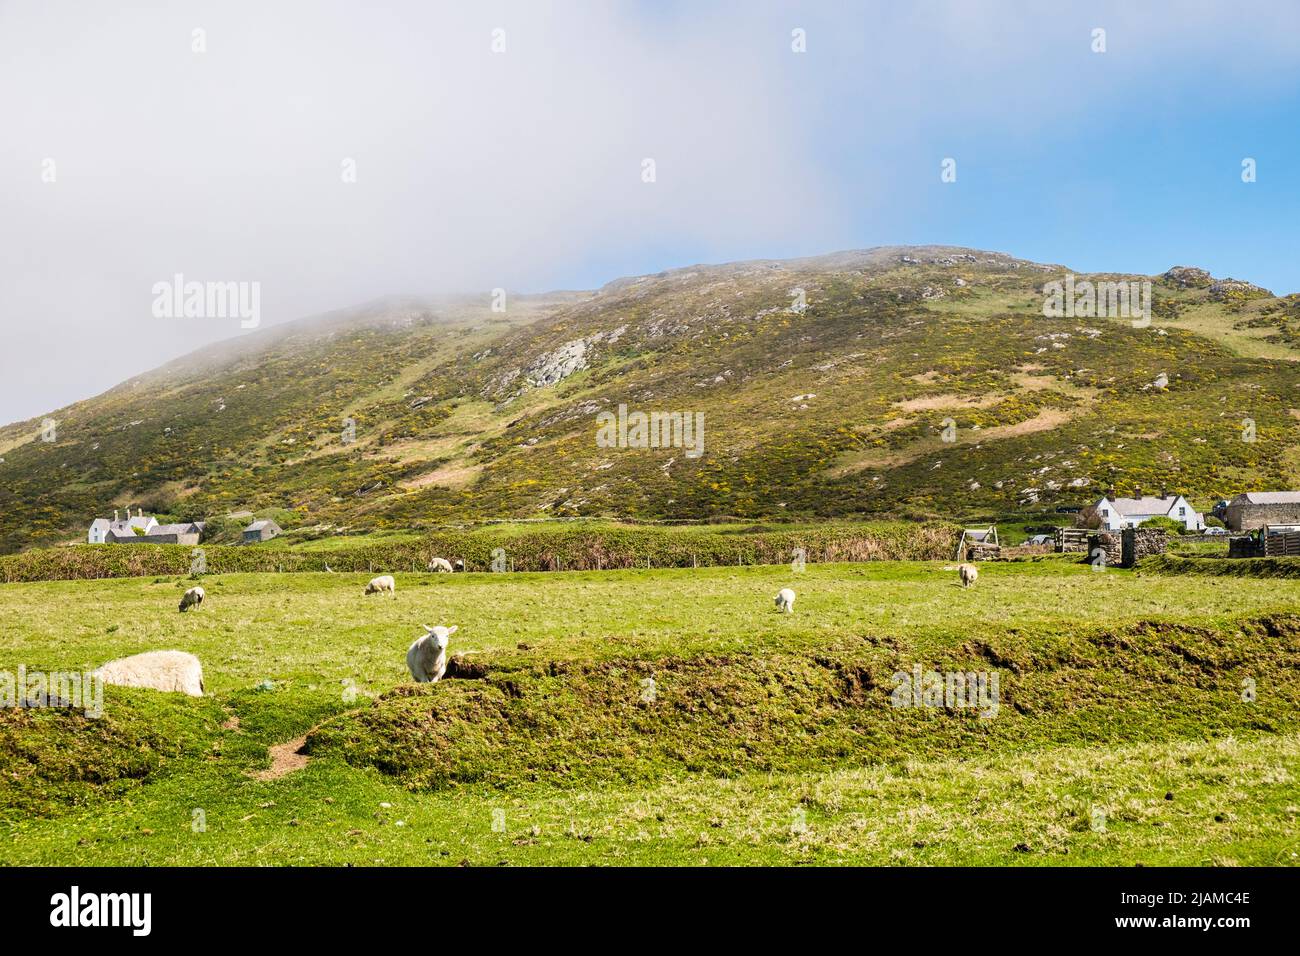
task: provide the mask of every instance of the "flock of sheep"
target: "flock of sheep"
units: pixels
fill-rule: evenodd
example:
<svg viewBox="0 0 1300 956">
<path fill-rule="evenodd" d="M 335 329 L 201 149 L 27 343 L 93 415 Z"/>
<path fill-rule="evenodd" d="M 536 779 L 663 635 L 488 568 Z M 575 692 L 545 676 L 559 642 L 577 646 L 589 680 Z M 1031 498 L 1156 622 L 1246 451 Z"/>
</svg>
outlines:
<svg viewBox="0 0 1300 956">
<path fill-rule="evenodd" d="M 201 664 L 197 657 L 185 652 L 169 650 L 148 652 L 110 661 L 97 671 L 104 683 L 120 686 L 139 687 L 202 696 L 204 689 Z M 405 659 L 413 680 L 418 683 L 437 683 L 447 670 L 449 638 L 458 628 L 422 625 L 426 633 L 411 643 Z M 381 575 L 370 579 L 365 588 L 364 595 L 387 593 L 395 597 L 396 581 L 392 575 Z M 179 605 L 180 613 L 201 606 L 206 596 L 204 588 L 196 586 L 185 590 Z M 792 613 L 796 596 L 794 590 L 787 587 L 777 593 L 774 604 L 779 612 Z M 961 587 L 968 588 L 976 582 L 979 570 L 971 564 L 962 564 L 957 567 Z M 444 558 L 432 558 L 429 570 L 441 573 L 452 573 L 453 565 Z M 463 570 L 463 562 L 457 561 L 456 566 Z"/>
</svg>

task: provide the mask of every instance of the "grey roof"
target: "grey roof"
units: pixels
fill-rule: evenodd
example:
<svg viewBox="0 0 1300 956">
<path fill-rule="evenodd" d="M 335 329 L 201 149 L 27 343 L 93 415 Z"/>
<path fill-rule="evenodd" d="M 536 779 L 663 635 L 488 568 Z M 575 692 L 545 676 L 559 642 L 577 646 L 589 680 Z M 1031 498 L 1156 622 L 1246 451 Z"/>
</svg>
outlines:
<svg viewBox="0 0 1300 956">
<path fill-rule="evenodd" d="M 149 531 L 150 535 L 183 534 L 201 533 L 203 529 L 203 522 L 182 522 L 184 523 L 163 524 L 157 525 Z"/>
<path fill-rule="evenodd" d="M 1276 491 L 1274 492 L 1247 492 L 1240 496 L 1246 499 L 1246 502 L 1253 504 L 1300 504 L 1300 492 L 1294 491 Z"/>
<path fill-rule="evenodd" d="M 1158 515 L 1167 514 L 1180 496 L 1176 494 L 1164 498 L 1153 496 L 1146 496 L 1139 498 L 1128 498 L 1118 497 L 1110 500 L 1116 512 L 1121 515 Z"/>
<path fill-rule="evenodd" d="M 252 523 L 244 529 L 244 533 L 258 531 L 268 528 L 273 528 L 279 531 L 279 527 L 272 521 L 268 519 L 262 519 Z"/>
</svg>

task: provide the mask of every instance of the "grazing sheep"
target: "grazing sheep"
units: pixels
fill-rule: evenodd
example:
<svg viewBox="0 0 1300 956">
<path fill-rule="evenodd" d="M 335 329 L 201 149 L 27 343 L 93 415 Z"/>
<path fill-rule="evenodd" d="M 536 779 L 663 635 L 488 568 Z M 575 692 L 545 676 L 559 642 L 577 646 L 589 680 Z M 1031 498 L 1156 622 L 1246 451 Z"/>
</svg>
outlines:
<svg viewBox="0 0 1300 956">
<path fill-rule="evenodd" d="M 190 607 L 197 607 L 201 605 L 205 597 L 205 592 L 203 588 L 196 586 L 186 590 L 179 604 L 179 612 L 186 612 Z"/>
<path fill-rule="evenodd" d="M 373 578 L 367 585 L 364 593 L 367 595 L 386 591 L 395 595 L 395 579 L 390 575 L 384 575 Z"/>
<path fill-rule="evenodd" d="M 201 664 L 197 657 L 185 652 L 168 650 L 147 652 L 113 660 L 100 667 L 96 672 L 105 684 L 120 686 L 145 688 L 168 692 L 176 692 L 194 696 L 203 696 L 204 688 Z"/>
<path fill-rule="evenodd" d="M 439 557 L 433 557 L 429 563 L 429 570 L 441 573 L 452 573 L 453 569 L 451 563 L 446 559 Z"/>
<path fill-rule="evenodd" d="M 795 599 L 795 592 L 789 588 L 783 588 L 777 593 L 775 601 L 776 607 L 781 611 L 792 613 Z"/>
<path fill-rule="evenodd" d="M 973 585 L 976 581 L 978 577 L 978 570 L 974 565 L 968 564 L 961 564 L 958 568 L 959 575 L 962 587 L 965 588 Z"/>
<path fill-rule="evenodd" d="M 427 633 L 413 642 L 408 650 L 406 660 L 411 674 L 416 683 L 435 683 L 443 677 L 447 667 L 447 649 L 450 635 L 456 632 L 457 626 L 449 628 L 442 626 L 431 627 L 422 625 Z"/>
</svg>

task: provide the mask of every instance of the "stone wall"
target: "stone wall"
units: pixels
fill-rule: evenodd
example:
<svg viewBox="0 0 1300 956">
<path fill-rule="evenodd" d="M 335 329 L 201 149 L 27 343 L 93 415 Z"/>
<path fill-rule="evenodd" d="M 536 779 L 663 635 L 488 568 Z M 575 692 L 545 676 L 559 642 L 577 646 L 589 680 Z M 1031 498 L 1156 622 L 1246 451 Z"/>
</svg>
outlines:
<svg viewBox="0 0 1300 956">
<path fill-rule="evenodd" d="M 1089 535 L 1087 549 L 1087 559 L 1091 562 L 1097 560 L 1098 556 L 1097 552 L 1100 548 L 1106 566 L 1120 566 L 1122 562 L 1122 538 L 1120 532 L 1108 531 L 1096 531 Z"/>
<path fill-rule="evenodd" d="M 1259 539 L 1253 536 L 1230 537 L 1228 558 L 1250 558 L 1262 556 L 1264 552 L 1262 545 Z"/>
<path fill-rule="evenodd" d="M 1105 566 L 1132 567 L 1143 558 L 1152 555 L 1165 553 L 1168 541 L 1167 532 L 1159 529 L 1140 528 L 1125 528 L 1121 531 L 1098 531 L 1091 534 L 1088 540 L 1088 561 L 1097 560 L 1097 549 L 1102 550 Z"/>
<path fill-rule="evenodd" d="M 1141 559 L 1148 556 L 1165 553 L 1168 541 L 1167 531 L 1159 529 L 1148 529 L 1140 527 L 1125 529 L 1121 532 L 1122 546 L 1121 566 L 1132 567 Z"/>
</svg>

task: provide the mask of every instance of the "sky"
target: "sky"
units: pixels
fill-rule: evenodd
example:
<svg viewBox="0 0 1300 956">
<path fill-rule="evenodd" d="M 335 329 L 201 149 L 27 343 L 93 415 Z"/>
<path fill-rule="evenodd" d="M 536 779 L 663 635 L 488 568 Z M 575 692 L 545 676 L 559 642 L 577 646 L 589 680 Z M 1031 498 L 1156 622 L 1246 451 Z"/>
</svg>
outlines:
<svg viewBox="0 0 1300 956">
<path fill-rule="evenodd" d="M 208 342 L 258 332 L 228 310 L 169 315 L 159 282 L 238 283 L 259 293 L 258 328 L 391 295 L 595 288 L 614 278 L 702 262 L 798 256 L 879 245 L 945 243 L 994 250 L 1086 271 L 1158 272 L 1190 264 L 1285 292 L 1300 291 L 1300 5 L 1290 3 L 834 2 L 815 4 L 672 2 L 197 2 L 0 0 L 0 423 L 29 419 L 95 394 Z M 1243 161 L 1254 160 L 1254 182 L 1243 182 Z"/>
</svg>

